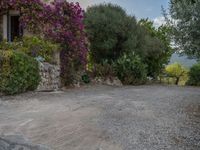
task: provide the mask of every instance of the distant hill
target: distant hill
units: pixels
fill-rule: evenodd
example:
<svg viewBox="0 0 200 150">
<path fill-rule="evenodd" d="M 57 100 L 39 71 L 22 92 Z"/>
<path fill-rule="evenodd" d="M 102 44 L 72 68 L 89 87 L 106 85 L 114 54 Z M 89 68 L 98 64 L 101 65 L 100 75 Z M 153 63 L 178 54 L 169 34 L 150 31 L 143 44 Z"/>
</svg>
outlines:
<svg viewBox="0 0 200 150">
<path fill-rule="evenodd" d="M 175 53 L 172 55 L 169 65 L 170 64 L 177 62 L 185 66 L 186 67 L 190 68 L 193 64 L 197 63 L 197 61 L 196 60 L 187 58 L 187 56 L 179 56 L 179 54 Z"/>
</svg>

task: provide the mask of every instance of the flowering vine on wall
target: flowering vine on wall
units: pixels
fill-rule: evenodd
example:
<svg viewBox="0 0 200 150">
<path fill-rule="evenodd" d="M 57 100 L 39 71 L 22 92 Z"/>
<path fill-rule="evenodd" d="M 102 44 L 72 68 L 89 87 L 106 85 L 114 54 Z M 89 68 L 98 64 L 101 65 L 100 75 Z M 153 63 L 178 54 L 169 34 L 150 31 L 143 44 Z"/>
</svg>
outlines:
<svg viewBox="0 0 200 150">
<path fill-rule="evenodd" d="M 86 35 L 84 31 L 84 26 L 83 22 L 84 12 L 82 8 L 80 7 L 79 3 L 72 3 L 65 1 L 58 1 L 54 0 L 53 2 L 49 3 L 45 3 L 40 0 L 0 0 L 0 14 L 10 9 L 14 9 L 20 11 L 20 25 L 24 28 L 31 32 L 42 35 L 46 38 L 60 44 L 62 48 L 61 55 L 61 70 L 62 70 L 61 74 L 64 78 L 68 71 L 70 66 L 68 64 L 72 61 L 79 62 L 79 64 L 84 65 L 86 64 L 87 52 L 88 52 L 87 45 L 87 40 Z"/>
</svg>

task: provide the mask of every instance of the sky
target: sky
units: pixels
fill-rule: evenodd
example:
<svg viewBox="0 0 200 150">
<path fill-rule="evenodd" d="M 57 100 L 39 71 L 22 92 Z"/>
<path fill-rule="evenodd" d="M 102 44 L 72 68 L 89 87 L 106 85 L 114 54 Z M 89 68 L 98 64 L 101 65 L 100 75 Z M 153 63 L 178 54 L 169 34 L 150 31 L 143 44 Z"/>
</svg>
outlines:
<svg viewBox="0 0 200 150">
<path fill-rule="evenodd" d="M 114 4 L 120 5 L 122 7 L 126 10 L 128 14 L 133 15 L 138 19 L 144 18 L 148 18 L 154 21 L 155 26 L 160 26 L 164 21 L 164 19 L 162 15 L 161 6 L 162 6 L 167 9 L 168 7 L 169 0 L 69 0 L 70 1 L 76 2 L 78 1 L 83 8 L 85 9 L 89 6 L 90 6 L 101 3 L 106 3 L 110 2 Z"/>
</svg>

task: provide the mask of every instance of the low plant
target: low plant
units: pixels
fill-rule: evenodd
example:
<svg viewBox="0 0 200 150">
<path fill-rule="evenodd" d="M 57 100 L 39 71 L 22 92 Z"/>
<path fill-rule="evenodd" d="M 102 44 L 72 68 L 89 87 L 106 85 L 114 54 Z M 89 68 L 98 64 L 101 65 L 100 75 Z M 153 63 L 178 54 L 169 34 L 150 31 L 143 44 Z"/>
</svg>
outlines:
<svg viewBox="0 0 200 150">
<path fill-rule="evenodd" d="M 82 81 L 86 84 L 90 83 L 90 76 L 88 74 L 84 74 L 83 76 L 82 74 Z"/>
<path fill-rule="evenodd" d="M 117 61 L 114 65 L 116 73 L 118 77 L 124 84 L 128 84 L 135 85 L 142 84 L 146 82 L 147 74 L 146 65 L 141 61 L 140 57 L 136 55 L 133 53 L 129 54 L 125 54 L 120 58 Z"/>
<path fill-rule="evenodd" d="M 40 56 L 43 60 L 43 61 L 51 63 L 56 63 L 54 57 L 56 53 L 57 53 L 59 49 L 59 45 L 55 44 L 50 41 L 37 36 L 31 36 L 29 37 L 24 37 L 21 39 L 16 39 L 14 42 L 10 43 L 6 41 L 5 40 L 0 43 L 0 50 L 7 50 L 11 49 L 15 50 L 20 51 L 30 56 L 35 58 L 37 57 L 39 58 Z"/>
<path fill-rule="evenodd" d="M 193 65 L 190 70 L 189 73 L 189 79 L 187 83 L 188 85 L 199 86 L 200 86 L 200 63 Z"/>
<path fill-rule="evenodd" d="M 38 62 L 33 58 L 21 52 L 10 50 L 6 50 L 4 51 L 0 50 L 0 92 L 10 95 L 21 93 L 27 91 L 35 90 L 37 87 L 39 83 L 40 79 Z"/>
<path fill-rule="evenodd" d="M 175 84 L 178 85 L 179 85 L 179 83 L 181 79 L 182 78 L 186 77 L 188 72 L 188 71 L 185 67 L 178 63 L 173 63 L 175 64 L 171 64 L 167 66 L 166 65 L 165 71 L 168 77 L 170 78 L 174 78 L 175 80 Z"/>
<path fill-rule="evenodd" d="M 4 51 L 7 50 L 12 50 L 10 49 L 16 50 L 16 49 L 18 46 L 19 45 L 14 42 L 11 43 L 6 40 L 2 40 L 0 43 L 0 50 Z"/>
<path fill-rule="evenodd" d="M 56 63 L 54 58 L 55 54 L 59 49 L 59 46 L 56 44 L 55 44 L 48 40 L 44 39 L 40 37 L 35 36 L 32 36 L 28 37 L 23 37 L 22 40 L 18 41 L 20 42 L 18 45 L 16 44 L 17 49 L 32 57 L 41 57 L 45 60 L 44 61 L 51 63 Z"/>
<path fill-rule="evenodd" d="M 101 62 L 103 63 L 97 64 L 93 64 L 93 70 L 92 70 L 94 78 L 95 77 L 100 77 L 107 78 L 116 76 L 115 71 L 112 64 L 110 64 L 106 61 Z"/>
</svg>

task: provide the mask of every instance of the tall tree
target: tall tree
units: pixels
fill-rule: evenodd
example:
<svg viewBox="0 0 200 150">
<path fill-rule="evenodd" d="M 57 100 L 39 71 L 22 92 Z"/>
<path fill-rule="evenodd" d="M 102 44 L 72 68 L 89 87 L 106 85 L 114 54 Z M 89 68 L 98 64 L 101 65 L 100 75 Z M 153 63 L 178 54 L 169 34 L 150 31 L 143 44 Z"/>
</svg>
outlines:
<svg viewBox="0 0 200 150">
<path fill-rule="evenodd" d="M 169 12 L 170 17 L 167 19 L 171 25 L 173 30 L 173 35 L 175 43 L 176 43 L 179 50 L 183 50 L 184 53 L 193 58 L 200 59 L 200 0 L 170 0 L 170 7 Z"/>
<path fill-rule="evenodd" d="M 105 59 L 109 62 L 115 61 L 116 60 L 125 52 L 130 51 L 136 48 L 137 44 L 137 23 L 135 17 L 128 16 L 124 10 L 119 6 L 111 4 L 102 4 L 94 6 L 88 8 L 85 15 L 85 20 L 84 20 L 88 36 L 90 43 L 90 52 L 92 61 L 96 63 L 102 63 Z"/>
<path fill-rule="evenodd" d="M 142 44 L 141 45 L 140 51 L 143 51 L 141 56 L 142 56 L 145 63 L 147 64 L 148 76 L 155 78 L 159 75 L 166 64 L 168 63 L 171 56 L 173 52 L 173 49 L 172 49 L 170 44 L 171 40 L 169 34 L 171 32 L 170 28 L 166 25 L 163 25 L 158 28 L 155 28 L 152 21 L 150 21 L 147 19 L 142 19 L 139 21 L 139 25 L 144 28 L 143 30 L 145 31 L 143 35 L 144 40 Z"/>
</svg>

